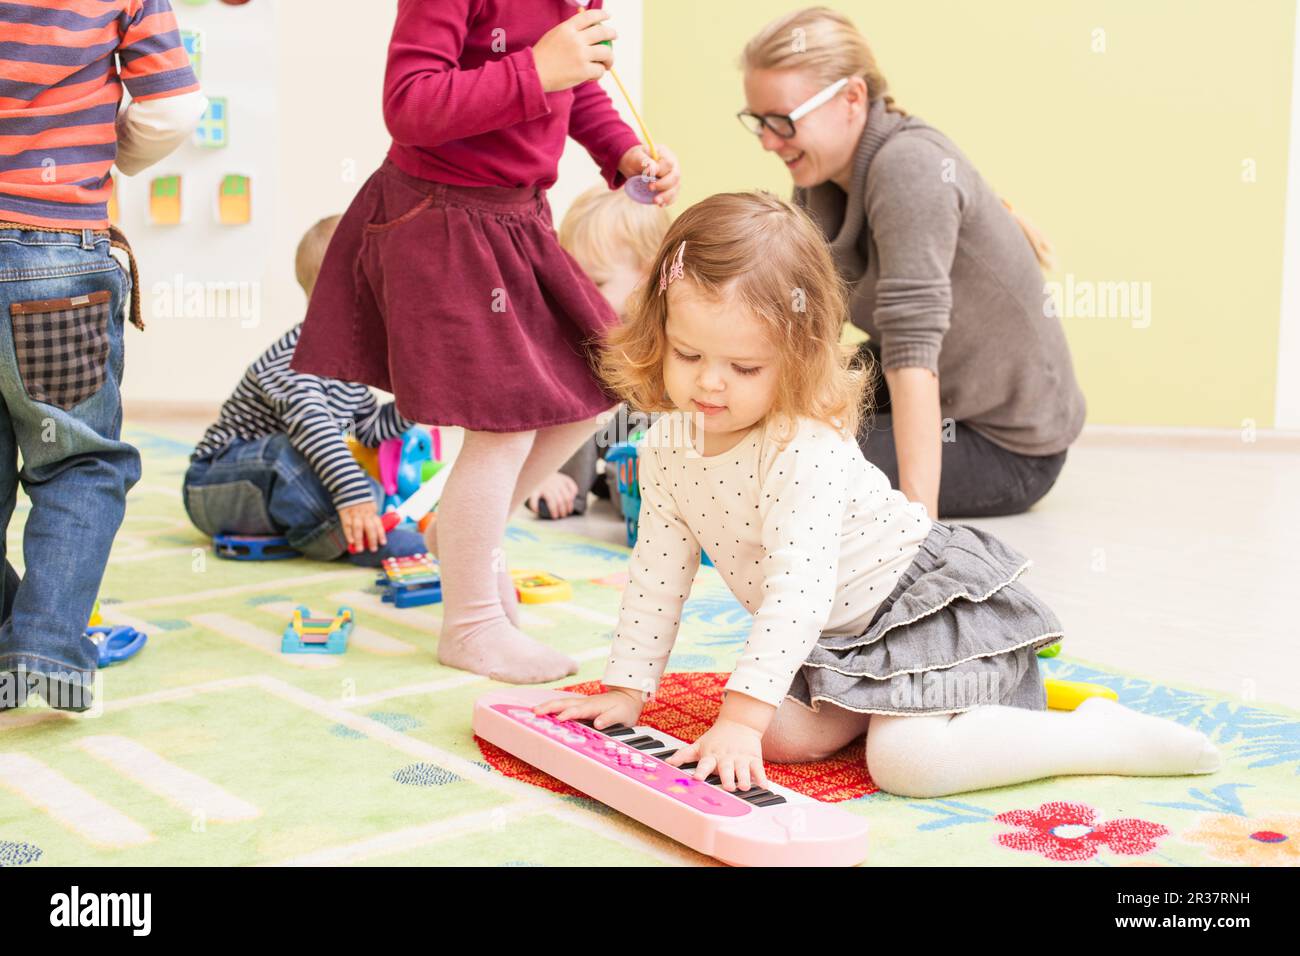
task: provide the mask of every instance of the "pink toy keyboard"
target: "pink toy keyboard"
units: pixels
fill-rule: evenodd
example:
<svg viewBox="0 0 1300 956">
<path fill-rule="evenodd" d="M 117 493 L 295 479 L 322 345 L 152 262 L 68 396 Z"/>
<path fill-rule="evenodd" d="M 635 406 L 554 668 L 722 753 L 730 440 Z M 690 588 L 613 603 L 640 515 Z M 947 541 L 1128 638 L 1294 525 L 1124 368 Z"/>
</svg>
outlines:
<svg viewBox="0 0 1300 956">
<path fill-rule="evenodd" d="M 867 855 L 867 821 L 862 817 L 779 786 L 727 792 L 716 775 L 699 782 L 689 775 L 695 764 L 673 767 L 664 762 L 686 743 L 651 728 L 616 725 L 597 731 L 589 722 L 565 721 L 534 714 L 532 708 L 558 696 L 572 696 L 543 688 L 514 688 L 486 694 L 475 703 L 473 730 L 480 737 L 596 799 L 695 850 L 733 865 L 790 866 L 842 866 L 860 864 Z"/>
</svg>

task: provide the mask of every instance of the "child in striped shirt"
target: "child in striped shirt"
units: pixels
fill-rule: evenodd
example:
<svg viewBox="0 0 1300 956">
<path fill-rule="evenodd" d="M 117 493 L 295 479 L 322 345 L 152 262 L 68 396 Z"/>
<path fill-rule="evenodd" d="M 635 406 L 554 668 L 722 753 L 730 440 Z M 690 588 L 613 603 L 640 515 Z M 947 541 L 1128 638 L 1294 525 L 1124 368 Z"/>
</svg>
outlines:
<svg viewBox="0 0 1300 956">
<path fill-rule="evenodd" d="M 272 534 L 285 536 L 291 546 L 310 558 L 333 561 L 348 552 L 353 563 L 374 568 L 385 558 L 425 552 L 423 538 L 417 531 L 399 527 L 386 534 L 380 521 L 381 486 L 362 469 L 349 450 L 344 435 L 350 432 L 363 446 L 372 447 L 404 433 L 415 424 L 400 415 L 393 401 L 380 405 L 368 386 L 296 372 L 289 367 L 302 329 L 299 322 L 253 362 L 197 446 L 184 480 L 183 500 L 190 519 L 203 533 Z M 322 259 L 338 221 L 337 215 L 320 221 L 300 240 L 296 263 L 297 279 L 310 299 Z"/>
</svg>

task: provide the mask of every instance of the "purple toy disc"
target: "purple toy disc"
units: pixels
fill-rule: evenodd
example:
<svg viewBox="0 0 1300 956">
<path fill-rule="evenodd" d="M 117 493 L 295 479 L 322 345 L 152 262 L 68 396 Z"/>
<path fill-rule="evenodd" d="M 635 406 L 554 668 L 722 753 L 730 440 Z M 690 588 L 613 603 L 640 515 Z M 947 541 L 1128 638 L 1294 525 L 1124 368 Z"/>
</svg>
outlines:
<svg viewBox="0 0 1300 956">
<path fill-rule="evenodd" d="M 635 175 L 625 183 L 624 189 L 628 196 L 639 203 L 649 205 L 654 203 L 658 194 L 650 188 L 651 184 L 657 181 L 656 177 L 646 177 L 642 175 Z"/>
</svg>

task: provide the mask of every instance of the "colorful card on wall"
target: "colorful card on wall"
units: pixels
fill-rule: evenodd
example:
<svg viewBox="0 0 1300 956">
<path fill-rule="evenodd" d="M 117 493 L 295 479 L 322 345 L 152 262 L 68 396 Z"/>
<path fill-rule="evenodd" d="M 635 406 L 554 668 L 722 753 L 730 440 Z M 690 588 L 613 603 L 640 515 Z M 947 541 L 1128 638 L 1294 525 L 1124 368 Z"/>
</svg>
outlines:
<svg viewBox="0 0 1300 956">
<path fill-rule="evenodd" d="M 243 225 L 251 222 L 251 179 L 247 176 L 236 174 L 229 174 L 223 177 L 218 194 L 218 221 L 223 225 Z"/>
<path fill-rule="evenodd" d="M 181 203 L 181 177 L 176 175 L 158 177 L 152 180 L 150 191 L 150 205 L 149 209 L 150 221 L 155 225 L 176 225 L 181 223 L 182 208 Z"/>
<path fill-rule="evenodd" d="M 223 148 L 229 144 L 228 121 L 228 105 L 226 97 L 211 97 L 208 105 L 194 133 L 194 141 L 197 146 L 208 148 Z"/>
<path fill-rule="evenodd" d="M 198 79 L 202 80 L 202 65 L 204 42 L 202 31 L 182 29 L 180 33 L 182 43 L 188 55 L 195 74 Z"/>
</svg>

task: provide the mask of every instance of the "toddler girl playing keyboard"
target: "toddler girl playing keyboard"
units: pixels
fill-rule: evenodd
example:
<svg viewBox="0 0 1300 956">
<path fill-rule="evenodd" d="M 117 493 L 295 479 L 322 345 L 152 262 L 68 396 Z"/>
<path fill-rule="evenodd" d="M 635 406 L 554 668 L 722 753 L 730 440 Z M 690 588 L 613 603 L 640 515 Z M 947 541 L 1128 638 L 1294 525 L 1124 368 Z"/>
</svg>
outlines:
<svg viewBox="0 0 1300 956">
<path fill-rule="evenodd" d="M 1215 772 L 1220 755 L 1203 734 L 1096 697 L 1070 712 L 1049 711 L 1035 654 L 1063 637 L 1056 615 L 1019 581 L 1030 563 L 1010 547 L 980 529 L 935 522 L 866 461 L 855 438 L 867 378 L 839 342 L 847 305 L 823 236 L 801 211 L 767 193 L 719 194 L 689 209 L 673 224 L 653 264 L 659 280 L 644 288 L 604 356 L 603 377 L 632 407 L 665 413 L 650 430 L 640 453 L 642 508 L 630 574 L 600 695 L 557 699 L 536 709 L 559 717 L 633 726 L 664 672 L 701 557 L 707 550 L 724 582 L 753 615 L 750 636 L 726 687 L 720 714 L 708 732 L 667 761 L 675 766 L 693 762 L 696 780 L 717 774 L 727 791 L 767 785 L 762 761 L 799 762 L 825 759 L 865 733 L 864 758 L 878 787 L 905 796 L 937 796 L 1067 774 L 1173 775 Z"/>
</svg>

